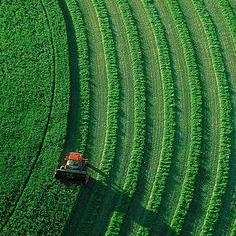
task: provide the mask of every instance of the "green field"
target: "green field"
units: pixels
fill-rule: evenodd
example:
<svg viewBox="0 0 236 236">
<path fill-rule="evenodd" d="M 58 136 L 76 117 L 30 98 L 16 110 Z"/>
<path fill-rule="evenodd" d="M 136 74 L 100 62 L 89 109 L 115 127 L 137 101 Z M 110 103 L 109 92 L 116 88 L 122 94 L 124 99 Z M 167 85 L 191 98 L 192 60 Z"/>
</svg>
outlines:
<svg viewBox="0 0 236 236">
<path fill-rule="evenodd" d="M 120 235 L 147 236 L 197 235 L 202 236 L 236 236 L 236 0 L 230 0 L 31 0 L 1 0 L 0 5 L 0 177 L 0 235 L 7 236 L 29 235 L 100 236 Z M 54 171 L 59 166 L 64 155 L 71 151 L 79 151 L 88 156 L 92 166 L 89 170 L 90 180 L 87 185 L 59 181 L 54 178 Z"/>
</svg>

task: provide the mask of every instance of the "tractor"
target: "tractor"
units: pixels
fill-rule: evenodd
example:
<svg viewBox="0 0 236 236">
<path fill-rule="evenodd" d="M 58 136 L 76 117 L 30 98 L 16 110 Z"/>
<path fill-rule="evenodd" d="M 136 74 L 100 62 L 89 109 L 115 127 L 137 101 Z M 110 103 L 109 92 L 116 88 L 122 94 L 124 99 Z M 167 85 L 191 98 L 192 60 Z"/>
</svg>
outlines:
<svg viewBox="0 0 236 236">
<path fill-rule="evenodd" d="M 88 166 L 89 164 L 88 159 L 84 158 L 82 154 L 79 152 L 70 152 L 65 156 L 63 165 L 58 169 L 55 171 L 55 175 L 54 175 L 56 179 L 65 180 L 74 180 L 84 183 L 82 184 L 87 184 L 89 179 L 89 176 L 87 172 Z"/>
</svg>

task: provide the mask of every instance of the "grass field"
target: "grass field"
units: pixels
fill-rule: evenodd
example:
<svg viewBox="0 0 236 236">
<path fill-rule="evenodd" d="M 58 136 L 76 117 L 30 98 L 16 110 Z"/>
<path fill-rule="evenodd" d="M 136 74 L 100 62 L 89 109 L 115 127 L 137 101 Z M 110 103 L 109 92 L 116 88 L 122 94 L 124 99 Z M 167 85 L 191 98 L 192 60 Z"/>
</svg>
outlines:
<svg viewBox="0 0 236 236">
<path fill-rule="evenodd" d="M 32 235 L 105 236 L 116 235 L 161 236 L 165 235 L 236 236 L 236 41 L 236 0 L 230 0 L 87 0 L 1 0 L 0 5 L 0 73 L 1 77 L 0 90 L 0 234 L 5 236 Z M 87 155 L 92 166 L 89 170 L 90 180 L 85 186 L 76 183 L 60 182 L 54 178 L 54 171 L 59 166 L 64 155 L 70 151 L 80 151 Z"/>
</svg>

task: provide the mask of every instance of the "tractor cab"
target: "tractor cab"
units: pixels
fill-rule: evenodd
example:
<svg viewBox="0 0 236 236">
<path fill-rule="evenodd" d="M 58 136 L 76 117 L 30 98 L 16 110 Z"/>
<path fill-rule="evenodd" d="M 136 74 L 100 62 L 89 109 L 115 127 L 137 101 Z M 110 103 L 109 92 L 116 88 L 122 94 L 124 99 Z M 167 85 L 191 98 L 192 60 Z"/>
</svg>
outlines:
<svg viewBox="0 0 236 236">
<path fill-rule="evenodd" d="M 71 152 L 67 154 L 64 159 L 64 163 L 60 168 L 56 170 L 55 174 L 55 178 L 59 179 L 70 180 L 76 180 L 80 181 L 84 184 L 86 184 L 88 182 L 89 176 L 87 172 L 88 166 L 88 159 L 85 159 L 81 153 L 79 152 Z"/>
<path fill-rule="evenodd" d="M 71 152 L 70 151 L 69 156 L 68 154 L 65 158 L 66 163 L 65 166 L 65 168 L 73 169 L 82 168 L 86 165 L 84 165 L 85 159 L 83 158 L 81 153 Z"/>
<path fill-rule="evenodd" d="M 77 168 L 83 165 L 82 164 L 80 161 L 71 160 L 67 160 L 66 164 L 66 168 L 76 169 Z"/>
</svg>

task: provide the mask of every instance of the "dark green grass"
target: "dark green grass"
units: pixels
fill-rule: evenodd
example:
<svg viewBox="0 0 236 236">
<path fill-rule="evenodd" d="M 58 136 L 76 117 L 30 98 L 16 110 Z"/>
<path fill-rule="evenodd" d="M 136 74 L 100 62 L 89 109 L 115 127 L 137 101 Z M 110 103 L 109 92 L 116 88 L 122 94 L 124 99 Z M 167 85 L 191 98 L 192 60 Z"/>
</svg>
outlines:
<svg viewBox="0 0 236 236">
<path fill-rule="evenodd" d="M 1 103 L 0 110 L 0 176 L 1 180 L 0 185 L 0 215 L 1 221 L 0 226 L 2 227 L 12 212 L 18 199 L 27 183 L 33 167 L 40 153 L 45 137 L 47 131 L 52 104 L 54 85 L 53 51 L 47 21 L 40 3 L 24 2 L 20 3 L 16 1 L 8 2 L 2 0 L 0 9 L 1 19 L 1 72 L 0 99 Z M 33 8 L 31 14 L 27 14 L 28 10 Z"/>
<path fill-rule="evenodd" d="M 16 208 L 8 222 L 4 227 L 2 234 L 5 235 L 20 235 L 28 233 L 32 235 L 41 234 L 44 232 L 50 233 L 51 228 L 49 222 L 61 222 L 61 219 L 65 218 L 69 208 L 61 203 L 66 201 L 62 196 L 55 196 L 59 189 L 63 192 L 68 192 L 64 196 L 71 192 L 70 188 L 66 188 L 62 185 L 55 182 L 53 175 L 55 169 L 58 164 L 59 159 L 63 146 L 66 130 L 67 117 L 69 104 L 69 98 L 68 100 L 69 90 L 68 56 L 66 35 L 63 26 L 63 20 L 61 17 L 58 6 L 51 2 L 46 3 L 43 1 L 44 6 L 40 6 L 41 10 L 46 9 L 42 16 L 47 19 L 51 32 L 55 58 L 55 88 L 50 120 L 44 142 L 38 159 L 32 172 L 31 176 L 28 176 L 28 182 L 16 206 Z M 59 212 L 64 212 L 64 215 L 52 213 L 57 206 Z M 53 231 L 61 230 L 61 226 L 57 224 Z M 52 27 L 52 17 L 54 22 L 57 27 Z M 55 11 L 48 11 L 49 5 L 50 3 L 50 8 Z M 55 37 L 61 39 L 55 42 Z M 74 201 L 71 195 L 71 202 L 69 204 Z"/>
</svg>

